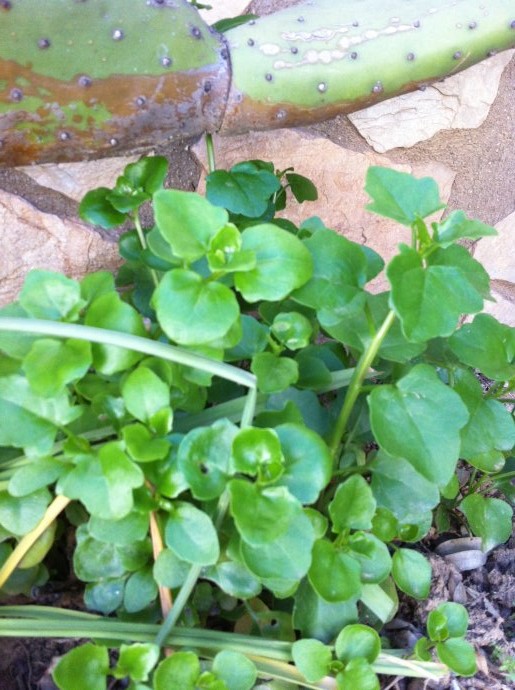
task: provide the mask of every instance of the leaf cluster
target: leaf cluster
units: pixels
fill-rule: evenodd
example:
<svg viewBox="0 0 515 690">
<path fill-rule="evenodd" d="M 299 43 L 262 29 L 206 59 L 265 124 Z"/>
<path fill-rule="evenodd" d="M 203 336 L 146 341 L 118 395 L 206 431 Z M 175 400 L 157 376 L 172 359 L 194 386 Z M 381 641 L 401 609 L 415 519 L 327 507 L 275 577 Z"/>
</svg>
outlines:
<svg viewBox="0 0 515 690">
<path fill-rule="evenodd" d="M 136 227 L 119 238 L 124 264 L 116 277 L 100 271 L 78 281 L 47 271 L 30 272 L 17 301 L 0 311 L 0 557 L 3 595 L 29 591 L 49 577 L 44 560 L 68 522 L 77 529 L 72 563 L 90 610 L 140 624 L 160 621 L 163 591 L 170 589 L 175 600 L 156 645 L 121 647 L 116 667 L 110 667 L 105 647 L 88 644 L 63 657 L 54 674 L 61 690 L 78 689 L 74 668 L 81 664 L 90 670 L 84 687 L 105 689 L 107 676 L 129 677 L 132 690 L 171 688 L 250 689 L 270 668 L 252 664 L 238 647 L 208 656 L 184 650 L 159 661 L 159 650 L 173 625 L 205 629 L 208 646 L 210 625 L 265 641 L 271 659 L 288 642 L 287 657 L 311 686 L 331 674 L 339 688 L 378 688 L 376 666 L 382 645 L 377 630 L 396 613 L 398 590 L 419 600 L 429 596 L 431 564 L 416 546 L 434 524 L 441 531 L 465 525 L 490 550 L 511 534 L 514 420 L 502 399 L 515 383 L 515 331 L 480 312 L 489 296 L 488 275 L 458 242 L 494 234 L 495 230 L 456 211 L 439 224 L 425 219 L 442 207 L 435 182 L 376 167 L 366 175 L 371 209 L 408 227 L 408 240 L 387 266 L 375 251 L 345 239 L 313 217 L 299 227 L 276 217 L 289 193 L 300 203 L 317 197 L 313 183 L 290 169 L 278 172 L 270 162 L 250 161 L 208 175 L 206 196 L 163 188 L 167 162 L 156 156 L 128 166 L 113 188 L 90 191 L 81 204 L 82 217 L 108 229 L 129 221 Z M 429 661 L 433 647 L 439 659 L 459 674 L 473 674 L 472 651 L 463 638 L 467 627 L 463 612 L 450 603 L 429 615 L 427 638 L 414 651 L 420 663 Z M 377 294 L 367 286 L 384 268 L 391 289 Z M 156 223 L 144 231 L 138 209 L 150 200 Z M 58 498 L 69 504 L 58 525 L 50 516 Z M 475 374 L 476 369 L 495 382 L 486 394 Z M 284 662 L 278 677 L 293 683 L 292 667 Z M 492 485 L 505 494 L 503 499 L 488 495 Z M 463 314 L 477 314 L 463 326 Z"/>
</svg>

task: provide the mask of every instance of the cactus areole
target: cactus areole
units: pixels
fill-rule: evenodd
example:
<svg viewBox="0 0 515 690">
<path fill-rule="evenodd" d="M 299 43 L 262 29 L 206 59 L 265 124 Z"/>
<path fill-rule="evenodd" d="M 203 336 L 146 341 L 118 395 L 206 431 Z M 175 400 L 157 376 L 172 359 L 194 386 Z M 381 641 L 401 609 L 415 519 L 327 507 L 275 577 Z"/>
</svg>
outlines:
<svg viewBox="0 0 515 690">
<path fill-rule="evenodd" d="M 206 131 L 226 134 L 306 124 L 351 112 L 450 75 L 515 44 L 515 0 L 337 0 L 313 0 L 236 27 L 222 36 L 207 26 L 186 0 L 0 0 L 0 166 L 94 158 L 149 147 L 171 138 L 186 138 Z"/>
</svg>

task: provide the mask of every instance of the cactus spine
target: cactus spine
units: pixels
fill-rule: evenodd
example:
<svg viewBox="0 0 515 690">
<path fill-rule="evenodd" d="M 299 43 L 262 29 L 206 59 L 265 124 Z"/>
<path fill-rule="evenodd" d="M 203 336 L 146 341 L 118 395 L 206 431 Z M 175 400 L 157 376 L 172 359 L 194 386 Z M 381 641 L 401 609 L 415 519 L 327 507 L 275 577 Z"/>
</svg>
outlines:
<svg viewBox="0 0 515 690">
<path fill-rule="evenodd" d="M 0 165 L 92 158 L 155 144 L 170 137 L 185 137 L 216 130 L 229 133 L 305 124 L 326 119 L 340 113 L 351 112 L 464 69 L 498 51 L 515 46 L 515 0 L 393 0 L 385 4 L 372 0 L 313 0 L 235 28 L 222 37 L 211 30 L 186 0 L 46 0 L 43 11 L 41 0 L 0 0 Z"/>
</svg>

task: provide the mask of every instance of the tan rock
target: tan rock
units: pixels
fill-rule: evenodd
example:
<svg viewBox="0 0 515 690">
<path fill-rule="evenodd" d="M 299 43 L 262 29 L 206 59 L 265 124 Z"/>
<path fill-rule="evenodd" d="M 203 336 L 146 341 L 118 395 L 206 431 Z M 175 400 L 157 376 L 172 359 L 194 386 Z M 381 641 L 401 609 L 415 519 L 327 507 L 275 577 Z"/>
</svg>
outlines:
<svg viewBox="0 0 515 690">
<path fill-rule="evenodd" d="M 21 167 L 18 169 L 28 175 L 40 185 L 53 189 L 79 202 L 85 194 L 90 190 L 101 186 L 110 187 L 114 186 L 117 178 L 123 171 L 126 165 L 139 159 L 139 155 L 122 157 L 106 158 L 102 160 L 73 163 L 51 164 Z"/>
<path fill-rule="evenodd" d="M 515 328 L 515 255 L 514 251 L 515 225 L 515 212 L 495 225 L 499 235 L 492 237 L 485 237 L 478 241 L 474 247 L 473 252 L 474 258 L 483 264 L 491 278 L 491 290 L 496 302 L 485 302 L 485 311 L 491 314 L 500 321 Z"/>
<path fill-rule="evenodd" d="M 502 72 L 513 56 L 515 51 L 507 51 L 420 91 L 396 97 L 350 115 L 350 120 L 370 145 L 378 152 L 385 152 L 398 147 L 410 147 L 418 142 L 429 139 L 438 132 L 444 129 L 467 129 L 479 127 L 484 121 L 497 94 Z"/>
<path fill-rule="evenodd" d="M 205 4 L 212 4 L 212 9 L 208 10 L 200 10 L 200 14 L 204 20 L 210 25 L 223 18 L 231 18 L 243 14 L 250 1 L 248 0 L 215 0 L 213 3 L 207 2 Z"/>
<path fill-rule="evenodd" d="M 379 252 L 386 261 L 396 253 L 398 242 L 410 242 L 410 231 L 394 222 L 366 211 L 365 206 L 370 200 L 364 189 L 366 173 L 369 166 L 380 165 L 415 174 L 417 177 L 432 176 L 438 181 L 443 201 L 448 199 L 455 175 L 447 166 L 436 162 L 415 166 L 396 164 L 384 156 L 373 153 L 364 154 L 345 149 L 324 138 L 313 137 L 299 130 L 282 130 L 273 132 L 262 132 L 233 137 L 215 138 L 216 165 L 220 168 L 229 168 L 236 163 L 246 159 L 258 158 L 273 162 L 278 170 L 293 166 L 296 172 L 310 178 L 317 186 L 319 197 L 316 202 L 306 202 L 300 205 L 290 199 L 286 211 L 282 214 L 297 224 L 309 217 L 317 215 L 329 226 L 353 241 L 366 244 Z M 202 164 L 206 168 L 205 146 L 201 142 L 193 149 Z M 386 281 L 383 274 L 375 283 L 375 289 L 386 289 Z M 203 191 L 204 183 L 202 178 L 199 190 Z"/>
<path fill-rule="evenodd" d="M 0 306 L 15 299 L 28 271 L 34 268 L 38 268 L 63 272 L 70 277 L 79 278 L 89 272 L 102 269 L 114 269 L 120 262 L 116 244 L 105 240 L 97 233 L 77 219 L 71 218 L 62 218 L 54 214 L 41 211 L 34 205 L 15 194 L 0 189 L 0 244 L 2 248 L 2 258 L 0 264 Z"/>
</svg>

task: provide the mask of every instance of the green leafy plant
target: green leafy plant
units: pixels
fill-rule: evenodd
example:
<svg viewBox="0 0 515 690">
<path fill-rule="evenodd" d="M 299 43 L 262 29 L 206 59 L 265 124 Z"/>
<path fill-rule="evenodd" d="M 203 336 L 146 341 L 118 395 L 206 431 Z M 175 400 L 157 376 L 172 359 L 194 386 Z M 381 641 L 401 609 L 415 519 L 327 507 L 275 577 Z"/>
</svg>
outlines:
<svg viewBox="0 0 515 690">
<path fill-rule="evenodd" d="M 396 614 L 398 590 L 419 600 L 429 596 L 432 566 L 417 546 L 435 520 L 464 524 L 490 549 L 508 538 L 511 528 L 510 485 L 515 423 L 502 401 L 515 382 L 515 332 L 482 313 L 460 326 L 461 315 L 480 312 L 489 294 L 488 275 L 458 241 L 495 234 L 493 229 L 456 211 L 439 224 L 425 219 L 442 207 L 435 182 L 376 167 L 366 175 L 371 209 L 408 227 L 408 240 L 385 269 L 391 290 L 377 294 L 366 287 L 385 267 L 376 252 L 341 237 L 315 217 L 298 226 L 275 217 L 290 192 L 300 203 L 317 195 L 313 183 L 290 169 L 278 172 L 269 162 L 251 161 L 208 175 L 206 196 L 162 188 L 167 163 L 157 156 L 128 166 L 113 188 L 89 192 L 81 204 L 82 217 L 109 229 L 130 219 L 136 229 L 120 236 L 120 251 L 125 261 L 116 279 L 102 271 L 77 281 L 44 270 L 29 273 L 17 302 L 0 311 L 0 581 L 2 596 L 25 593 L 52 577 L 44 558 L 71 524 L 75 529 L 74 572 L 85 583 L 84 602 L 94 614 L 30 606 L 4 606 L 0 613 L 0 635 L 59 636 L 95 639 L 63 656 L 53 674 L 60 690 L 105 690 L 109 678 L 128 679 L 130 690 L 171 689 L 250 690 L 260 678 L 311 688 L 379 688 L 377 673 L 439 678 L 449 669 L 468 676 L 475 671 L 474 649 L 464 640 L 468 614 L 458 605 L 446 603 L 428 616 L 428 638 L 420 639 L 410 660 L 382 648 L 381 627 Z M 139 207 L 151 200 L 156 225 L 144 231 L 139 219 Z M 496 382 L 485 395 L 473 372 L 476 368 Z M 459 459 L 469 470 L 460 484 L 456 472 Z M 113 663 L 106 646 L 118 649 Z"/>
</svg>

